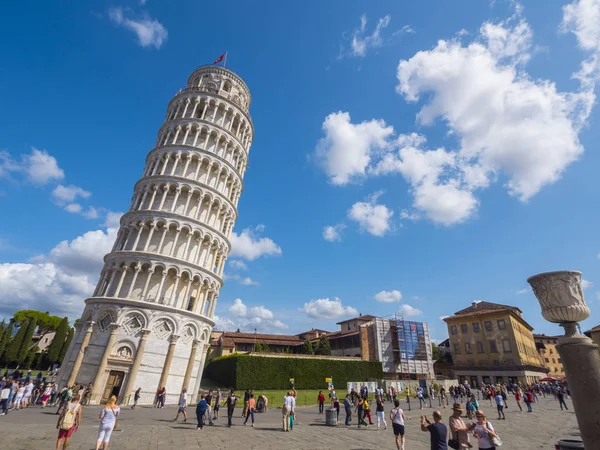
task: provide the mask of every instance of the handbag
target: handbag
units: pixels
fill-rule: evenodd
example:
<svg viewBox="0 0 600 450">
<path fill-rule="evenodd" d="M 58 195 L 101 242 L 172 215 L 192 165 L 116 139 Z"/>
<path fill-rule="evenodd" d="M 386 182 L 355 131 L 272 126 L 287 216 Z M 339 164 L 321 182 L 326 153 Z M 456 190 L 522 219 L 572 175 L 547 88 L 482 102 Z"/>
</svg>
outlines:
<svg viewBox="0 0 600 450">
<path fill-rule="evenodd" d="M 113 428 L 113 430 L 117 428 L 117 419 L 116 421 L 117 414 L 115 414 L 115 412 L 112 406 L 110 407 L 112 408 L 110 408 L 113 413 L 113 415 L 115 418 L 115 422 Z"/>
<path fill-rule="evenodd" d="M 457 439 L 452 438 L 448 440 L 448 447 L 449 447 L 453 449 L 459 449 L 460 447 L 460 445 Z"/>
<path fill-rule="evenodd" d="M 488 434 L 490 440 L 495 447 L 498 447 L 503 445 L 503 443 L 502 441 L 497 434 L 494 436 Z M 487 422 L 486 423 L 486 427 L 489 429 Z"/>
</svg>

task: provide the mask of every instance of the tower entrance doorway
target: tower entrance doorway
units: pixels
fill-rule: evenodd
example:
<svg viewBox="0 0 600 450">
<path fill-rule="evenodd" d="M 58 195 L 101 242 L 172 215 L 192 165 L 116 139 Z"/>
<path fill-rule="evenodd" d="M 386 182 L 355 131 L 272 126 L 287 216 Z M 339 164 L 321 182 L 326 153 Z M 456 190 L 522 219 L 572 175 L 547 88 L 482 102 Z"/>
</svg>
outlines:
<svg viewBox="0 0 600 450">
<path fill-rule="evenodd" d="M 103 391 L 101 402 L 106 403 L 113 394 L 118 398 L 119 394 L 124 378 L 125 373 L 121 371 L 110 371 L 105 387 Z"/>
</svg>

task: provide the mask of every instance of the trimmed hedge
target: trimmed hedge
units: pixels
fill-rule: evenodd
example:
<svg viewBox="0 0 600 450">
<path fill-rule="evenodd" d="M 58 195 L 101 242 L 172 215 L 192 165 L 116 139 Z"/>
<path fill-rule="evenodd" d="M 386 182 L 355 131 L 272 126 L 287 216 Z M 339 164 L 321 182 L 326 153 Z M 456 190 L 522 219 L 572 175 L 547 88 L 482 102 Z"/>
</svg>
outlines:
<svg viewBox="0 0 600 450">
<path fill-rule="evenodd" d="M 347 382 L 358 381 L 369 381 L 375 379 L 381 379 L 383 375 L 381 362 L 372 361 L 349 361 L 314 358 L 272 357 L 236 354 L 226 356 L 215 358 L 206 368 L 203 376 L 212 380 L 221 385 L 238 389 L 288 389 L 290 385 L 289 379 L 294 377 L 296 389 L 323 389 L 325 385 L 325 378 L 332 377 L 334 385 L 344 389 Z"/>
</svg>

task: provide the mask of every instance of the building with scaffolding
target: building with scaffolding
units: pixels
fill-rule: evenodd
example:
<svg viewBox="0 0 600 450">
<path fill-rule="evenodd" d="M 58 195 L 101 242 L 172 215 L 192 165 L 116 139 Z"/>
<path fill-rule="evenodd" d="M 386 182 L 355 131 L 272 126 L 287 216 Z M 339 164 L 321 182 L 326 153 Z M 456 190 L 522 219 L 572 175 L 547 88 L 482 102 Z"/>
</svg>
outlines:
<svg viewBox="0 0 600 450">
<path fill-rule="evenodd" d="M 431 343 L 427 324 L 423 322 L 409 321 L 394 316 L 393 318 L 374 318 L 372 325 L 376 359 L 382 363 L 383 371 L 387 378 L 407 379 L 429 379 L 434 377 Z"/>
</svg>

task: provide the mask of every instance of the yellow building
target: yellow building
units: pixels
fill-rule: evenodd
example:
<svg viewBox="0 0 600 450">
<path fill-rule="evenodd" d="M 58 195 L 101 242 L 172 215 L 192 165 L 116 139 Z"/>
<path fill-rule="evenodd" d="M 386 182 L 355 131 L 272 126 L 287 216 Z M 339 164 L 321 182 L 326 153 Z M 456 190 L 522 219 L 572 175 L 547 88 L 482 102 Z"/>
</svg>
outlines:
<svg viewBox="0 0 600 450">
<path fill-rule="evenodd" d="M 558 336 L 547 336 L 543 334 L 534 334 L 535 343 L 543 363 L 547 370 L 550 377 L 561 378 L 565 377 L 564 368 L 556 347 L 558 343 Z"/>
<path fill-rule="evenodd" d="M 473 302 L 471 306 L 457 312 L 453 315 L 444 319 L 448 327 L 450 346 L 456 376 L 461 382 L 467 380 L 472 386 L 490 383 L 507 383 L 512 382 L 531 383 L 547 376 L 547 371 L 536 348 L 532 332 L 533 328 L 522 318 L 522 311 L 517 307 L 481 301 Z"/>
</svg>

